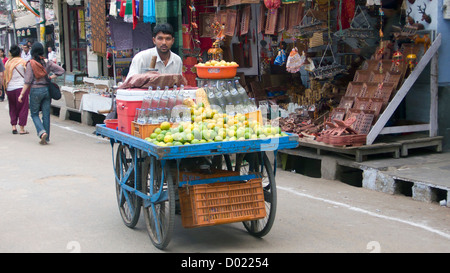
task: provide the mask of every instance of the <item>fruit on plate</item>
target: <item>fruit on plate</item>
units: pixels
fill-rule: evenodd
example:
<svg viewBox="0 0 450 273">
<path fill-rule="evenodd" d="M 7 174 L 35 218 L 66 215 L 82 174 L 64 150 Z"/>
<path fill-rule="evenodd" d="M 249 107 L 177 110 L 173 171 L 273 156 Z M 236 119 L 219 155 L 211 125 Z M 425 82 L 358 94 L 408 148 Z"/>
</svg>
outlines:
<svg viewBox="0 0 450 273">
<path fill-rule="evenodd" d="M 159 146 L 176 146 L 194 144 L 199 144 L 212 142 L 235 141 L 239 141 L 274 138 L 278 137 L 287 136 L 287 134 L 281 131 L 280 127 L 269 125 L 263 125 L 256 120 L 250 119 L 245 115 L 240 113 L 233 115 L 229 115 L 225 113 L 221 113 L 216 109 L 206 107 L 204 103 L 200 102 L 191 107 L 191 122 L 186 121 L 172 124 L 168 122 L 161 123 L 145 140 Z"/>
</svg>

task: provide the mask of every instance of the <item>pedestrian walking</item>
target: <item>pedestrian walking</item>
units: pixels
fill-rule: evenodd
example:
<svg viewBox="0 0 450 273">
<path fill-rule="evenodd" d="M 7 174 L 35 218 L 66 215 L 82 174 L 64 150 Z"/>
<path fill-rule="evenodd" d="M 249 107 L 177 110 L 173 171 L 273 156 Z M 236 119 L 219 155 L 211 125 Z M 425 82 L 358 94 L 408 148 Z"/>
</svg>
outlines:
<svg viewBox="0 0 450 273">
<path fill-rule="evenodd" d="M 30 133 L 24 129 L 27 124 L 29 102 L 28 93 L 29 93 L 27 89 L 22 103 L 18 99 L 24 85 L 25 69 L 26 63 L 27 62 L 20 57 L 21 53 L 19 46 L 13 44 L 10 49 L 10 55 L 11 57 L 7 62 L 5 66 L 4 79 L 4 87 L 7 94 L 10 119 L 10 123 L 12 127 L 12 134 L 27 134 Z M 17 130 L 17 124 L 19 124 L 20 130 Z"/>
<path fill-rule="evenodd" d="M 5 66 L 7 59 L 8 61 L 8 59 L 4 50 L 5 49 L 0 49 L 0 59 L 3 63 Z"/>
<path fill-rule="evenodd" d="M 57 63 L 56 53 L 53 49 L 52 47 L 48 47 L 48 60 L 53 62 L 56 63 Z"/>
<path fill-rule="evenodd" d="M 0 61 L 0 90 L 1 94 L 0 95 L 4 97 L 4 91 L 3 82 L 4 66 L 3 62 Z M 0 99 L 0 101 L 3 101 L 3 99 Z"/>
<path fill-rule="evenodd" d="M 22 51 L 21 56 L 24 60 L 29 61 L 32 57 L 30 51 L 30 46 L 28 44 L 24 44 L 22 47 Z"/>
<path fill-rule="evenodd" d="M 44 54 L 45 54 L 43 45 L 37 42 L 33 44 L 31 51 L 32 58 L 28 63 L 27 61 L 25 76 L 25 83 L 19 96 L 19 102 L 22 102 L 27 89 L 31 87 L 29 98 L 29 105 L 31 117 L 36 128 L 37 134 L 40 139 L 40 144 L 47 144 L 50 140 L 50 119 L 51 99 L 48 86 L 49 84 L 49 80 L 53 79 L 64 74 L 65 70 L 56 64 L 50 61 L 46 61 Z M 42 121 L 39 115 L 40 111 L 42 111 Z M 49 73 L 54 73 L 50 77 Z"/>
</svg>

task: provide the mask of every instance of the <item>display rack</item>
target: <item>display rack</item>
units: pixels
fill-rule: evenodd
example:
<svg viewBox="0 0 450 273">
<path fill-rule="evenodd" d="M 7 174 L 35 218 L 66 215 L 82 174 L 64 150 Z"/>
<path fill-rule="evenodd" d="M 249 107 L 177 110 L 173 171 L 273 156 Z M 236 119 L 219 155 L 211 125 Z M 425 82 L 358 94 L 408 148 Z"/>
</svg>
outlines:
<svg viewBox="0 0 450 273">
<path fill-rule="evenodd" d="M 431 45 L 425 53 L 417 65 L 394 96 L 367 135 L 366 144 L 371 145 L 380 134 L 408 133 L 424 131 L 429 131 L 429 137 L 436 137 L 438 130 L 438 65 L 438 50 L 441 44 L 441 34 L 438 34 Z M 387 123 L 418 78 L 430 61 L 431 61 L 430 84 L 430 106 L 429 123 L 425 124 L 394 126 L 385 127 Z"/>
</svg>

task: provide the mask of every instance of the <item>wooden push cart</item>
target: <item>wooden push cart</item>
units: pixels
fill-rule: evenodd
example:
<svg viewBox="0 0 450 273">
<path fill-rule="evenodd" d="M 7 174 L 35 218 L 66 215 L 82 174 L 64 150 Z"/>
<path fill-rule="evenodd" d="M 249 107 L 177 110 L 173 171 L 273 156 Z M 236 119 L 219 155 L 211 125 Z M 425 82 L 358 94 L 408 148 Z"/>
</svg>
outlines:
<svg viewBox="0 0 450 273">
<path fill-rule="evenodd" d="M 234 222 L 242 222 L 251 235 L 262 237 L 270 231 L 275 218 L 277 201 L 275 175 L 276 167 L 276 152 L 281 149 L 295 148 L 298 144 L 298 136 L 292 135 L 275 138 L 217 142 L 189 145 L 162 147 L 123 132 L 109 128 L 102 124 L 96 126 L 96 134 L 110 139 L 115 176 L 117 199 L 121 216 L 125 225 L 131 228 L 137 224 L 142 208 L 148 233 L 153 244 L 160 249 L 166 248 L 172 236 L 176 211 L 180 205 L 180 209 L 183 227 L 193 227 L 213 225 Z M 269 160 L 266 152 L 273 152 L 275 156 L 274 167 Z"/>
</svg>

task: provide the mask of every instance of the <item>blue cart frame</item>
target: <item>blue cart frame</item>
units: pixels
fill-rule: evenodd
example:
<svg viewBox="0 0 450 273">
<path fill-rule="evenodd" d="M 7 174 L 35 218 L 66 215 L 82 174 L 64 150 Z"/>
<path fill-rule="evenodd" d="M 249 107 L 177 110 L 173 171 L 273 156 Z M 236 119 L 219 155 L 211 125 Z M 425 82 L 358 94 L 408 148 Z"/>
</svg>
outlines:
<svg viewBox="0 0 450 273">
<path fill-rule="evenodd" d="M 117 130 L 108 128 L 103 124 L 97 124 L 95 133 L 100 136 L 109 138 L 112 149 L 113 164 L 115 171 L 116 190 L 120 213 L 126 226 L 133 228 L 139 219 L 141 208 L 143 208 L 148 234 L 153 244 L 160 249 L 166 248 L 172 236 L 176 202 L 177 188 L 187 184 L 191 185 L 235 181 L 246 181 L 253 178 L 262 177 L 267 179 L 263 185 L 267 216 L 261 221 L 242 222 L 251 235 L 261 237 L 267 234 L 271 228 L 275 217 L 276 207 L 276 185 L 275 181 L 277 150 L 296 148 L 298 144 L 298 136 L 291 134 L 282 137 L 262 139 L 252 139 L 237 141 L 228 141 L 166 147 L 158 146 L 148 141 Z M 236 154 L 235 170 L 240 172 L 240 176 L 226 176 L 214 178 L 184 181 L 179 181 L 180 163 L 184 160 L 219 157 L 225 161 L 228 170 L 234 170 L 229 156 Z M 274 166 L 272 167 L 265 152 L 274 152 Z M 116 154 L 114 147 L 118 143 Z"/>
</svg>

